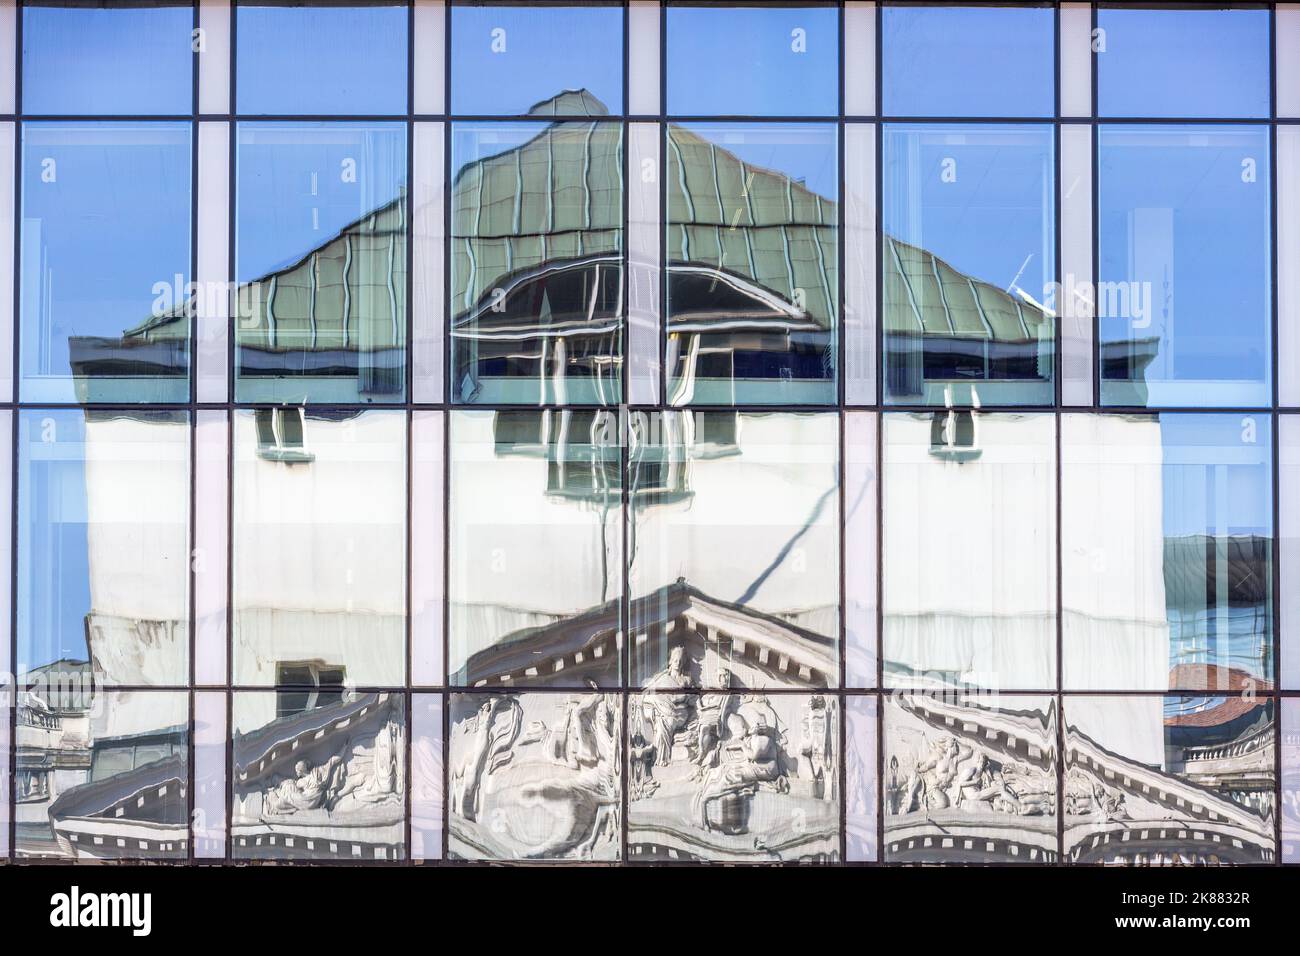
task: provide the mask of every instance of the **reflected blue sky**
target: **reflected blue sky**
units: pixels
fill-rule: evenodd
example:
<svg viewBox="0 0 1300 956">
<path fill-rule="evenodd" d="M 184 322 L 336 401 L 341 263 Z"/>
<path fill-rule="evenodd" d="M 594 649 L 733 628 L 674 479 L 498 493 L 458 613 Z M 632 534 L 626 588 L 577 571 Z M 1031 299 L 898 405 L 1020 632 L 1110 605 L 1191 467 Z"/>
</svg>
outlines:
<svg viewBox="0 0 1300 956">
<path fill-rule="evenodd" d="M 1203 10 L 1102 8 L 1097 11 L 1097 27 L 1104 31 L 1105 49 L 1096 55 L 1098 114 L 1109 116 L 1213 118 L 1220 117 L 1268 117 L 1269 111 L 1269 11 L 1263 9 Z"/>
<path fill-rule="evenodd" d="M 883 232 L 937 255 L 959 271 L 1007 290 L 1013 282 L 1040 302 L 1054 271 L 1053 188 L 1053 132 L 1049 126 L 940 126 L 892 124 L 885 127 L 883 143 Z"/>
<path fill-rule="evenodd" d="M 250 122 L 238 127 L 236 204 L 237 280 L 245 283 L 292 264 L 339 233 L 342 228 L 402 194 L 406 183 L 406 153 L 405 126 L 400 124 Z M 354 163 L 356 180 L 348 178 Z"/>
<path fill-rule="evenodd" d="M 90 610 L 89 567 L 87 545 L 87 511 L 84 454 L 85 428 L 84 413 L 79 410 L 23 410 L 19 416 L 19 516 L 18 611 L 19 665 L 22 670 L 65 658 L 82 661 L 88 660 L 84 617 Z M 42 439 L 52 434 L 58 442 L 46 442 Z"/>
<path fill-rule="evenodd" d="M 159 281 L 172 287 L 179 272 L 182 286 L 188 281 L 190 253 L 191 135 L 188 123 L 73 123 L 46 122 L 23 124 L 22 220 L 22 350 L 23 398 L 31 401 L 76 401 L 70 379 L 69 338 L 73 336 L 118 337 L 150 318 Z"/>
<path fill-rule="evenodd" d="M 670 114 L 696 116 L 804 116 L 835 115 L 838 111 L 838 12 L 835 8 L 699 7 L 671 7 L 667 9 L 667 109 Z"/>
<path fill-rule="evenodd" d="M 407 97 L 407 37 L 408 11 L 405 5 L 362 7 L 325 6 L 304 7 L 286 6 L 241 6 L 237 8 L 237 72 L 235 86 L 239 112 L 247 114 L 317 115 L 374 115 L 406 113 Z"/>
<path fill-rule="evenodd" d="M 885 116 L 1050 116 L 1054 114 L 1054 10 L 1047 8 L 934 7 L 918 6 L 885 6 L 882 10 L 882 99 Z"/>
<path fill-rule="evenodd" d="M 1164 533 L 1168 537 L 1199 534 L 1272 535 L 1271 452 L 1271 423 L 1269 414 L 1162 414 L 1159 419 L 1165 464 L 1162 472 Z"/>
<path fill-rule="evenodd" d="M 134 7 L 94 8 L 26 6 L 23 11 L 23 109 L 27 114 L 126 115 L 191 113 L 193 57 L 191 44 L 194 10 L 189 4 L 177 7 Z"/>
<path fill-rule="evenodd" d="M 779 173 L 803 184 L 813 192 L 835 202 L 838 196 L 838 152 L 836 146 L 836 128 L 830 124 L 807 123 L 682 123 L 677 125 L 696 134 L 735 155 L 748 164 Z"/>
<path fill-rule="evenodd" d="M 1099 281 L 1129 283 L 1130 305 L 1099 296 L 1099 326 L 1101 343 L 1158 339 L 1159 353 L 1144 372 L 1151 405 L 1268 405 L 1270 176 L 1268 133 L 1263 127 L 1193 127 L 1101 126 L 1099 133 Z M 1205 382 L 1225 383 L 1222 388 L 1201 388 Z M 1194 383 L 1194 388 L 1173 388 L 1179 382 Z M 1143 308 L 1137 308 L 1135 294 L 1142 294 Z"/>
<path fill-rule="evenodd" d="M 451 60 L 451 112 L 461 115 L 522 115 L 539 102 L 566 90 L 586 89 L 616 115 L 623 111 L 623 10 L 619 7 L 592 7 L 588 8 L 457 6 L 452 9 Z"/>
</svg>

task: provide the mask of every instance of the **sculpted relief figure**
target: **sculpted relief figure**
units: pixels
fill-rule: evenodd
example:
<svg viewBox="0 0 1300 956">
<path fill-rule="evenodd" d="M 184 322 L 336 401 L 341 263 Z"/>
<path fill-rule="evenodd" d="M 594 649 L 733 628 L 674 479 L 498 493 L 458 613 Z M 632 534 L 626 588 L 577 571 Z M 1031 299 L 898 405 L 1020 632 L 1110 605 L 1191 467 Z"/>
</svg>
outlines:
<svg viewBox="0 0 1300 956">
<path fill-rule="evenodd" d="M 961 743 L 953 736 L 944 736 L 930 743 L 929 753 L 921 756 L 903 783 L 899 802 L 895 811 L 900 814 L 923 810 L 947 809 L 952 803 L 948 793 L 957 777 L 959 766 L 974 755 L 972 748 Z"/>
<path fill-rule="evenodd" d="M 402 788 L 401 753 L 401 729 L 399 723 L 390 720 L 371 738 L 348 741 L 342 755 L 332 755 L 323 762 L 314 765 L 307 759 L 296 761 L 291 776 L 272 784 L 263 796 L 263 816 L 280 816 L 315 810 L 344 810 L 357 803 L 374 805 L 398 800 Z"/>
<path fill-rule="evenodd" d="M 491 697 L 453 728 L 451 744 L 452 831 L 457 853 L 484 858 L 569 859 L 609 858 L 616 851 L 620 833 L 622 756 L 617 747 L 623 725 L 620 697 L 612 693 L 573 693 L 568 695 L 532 694 Z"/>
<path fill-rule="evenodd" d="M 287 814 L 324 808 L 342 794 L 347 778 L 343 757 L 335 755 L 323 763 L 313 767 L 307 760 L 298 760 L 294 767 L 294 776 L 283 780 L 269 789 L 264 801 L 264 814 Z"/>
<path fill-rule="evenodd" d="M 779 732 L 771 708 L 759 698 L 742 704 L 740 708 L 726 716 L 726 737 L 721 741 L 717 765 L 705 770 L 692 804 L 698 824 L 705 830 L 721 829 L 733 833 L 744 832 L 747 807 L 741 800 L 754 794 L 760 786 L 767 785 L 781 793 L 788 789 Z M 716 819 L 709 809 L 715 802 L 721 805 L 720 819 Z"/>
<path fill-rule="evenodd" d="M 924 746 L 912 769 L 897 788 L 897 798 L 892 811 L 896 814 L 953 809 L 975 812 L 986 811 L 1021 816 L 1056 815 L 1056 786 L 1050 775 L 1033 768 L 1001 760 L 962 742 L 953 736 L 945 735 Z"/>
<path fill-rule="evenodd" d="M 477 820 L 479 813 L 483 778 L 494 769 L 507 763 L 512 757 L 511 747 L 518 736 L 522 721 L 522 711 L 514 698 L 491 696 L 480 706 L 475 716 L 454 728 L 453 733 L 463 741 L 453 746 L 451 752 L 460 755 L 459 761 L 454 758 L 450 769 L 449 794 L 452 811 L 469 820 Z M 505 719 L 497 720 L 503 714 Z"/>
<path fill-rule="evenodd" d="M 802 723 L 802 737 L 799 753 L 800 775 L 814 782 L 822 799 L 832 799 L 833 785 L 827 782 L 833 779 L 835 767 L 833 735 L 835 731 L 833 721 L 829 718 L 825 698 L 819 694 L 810 698 L 805 706 Z"/>
<path fill-rule="evenodd" d="M 673 745 L 677 735 L 690 727 L 696 716 L 694 695 L 683 692 L 694 686 L 694 681 L 686 670 L 684 649 L 679 645 L 671 649 L 667 666 L 648 681 L 640 699 L 639 706 L 642 718 L 649 724 L 657 762 L 661 766 L 671 765 Z"/>
</svg>

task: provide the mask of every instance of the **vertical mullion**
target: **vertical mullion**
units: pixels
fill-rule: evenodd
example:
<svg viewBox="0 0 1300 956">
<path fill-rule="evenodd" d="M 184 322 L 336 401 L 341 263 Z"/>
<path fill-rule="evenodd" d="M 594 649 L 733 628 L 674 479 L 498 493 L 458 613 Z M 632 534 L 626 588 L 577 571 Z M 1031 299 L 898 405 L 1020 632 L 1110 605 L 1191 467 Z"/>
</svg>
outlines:
<svg viewBox="0 0 1300 956">
<path fill-rule="evenodd" d="M 18 709 L 18 656 L 17 611 L 19 596 L 17 591 L 19 499 L 19 468 L 18 464 L 20 413 L 16 407 L 12 415 L 10 440 L 11 472 L 10 557 L 10 606 L 9 610 L 11 690 L 9 705 L 9 785 L 4 796 L 8 806 L 8 852 L 11 859 L 17 859 L 16 813 Z M 20 272 L 23 168 L 22 159 L 23 125 L 22 112 L 23 11 L 19 4 L 15 11 L 14 52 L 15 111 L 13 157 L 13 246 L 10 267 L 13 271 L 12 294 L 12 391 L 7 400 L 16 401 L 19 397 L 20 380 L 21 302 Z"/>
</svg>

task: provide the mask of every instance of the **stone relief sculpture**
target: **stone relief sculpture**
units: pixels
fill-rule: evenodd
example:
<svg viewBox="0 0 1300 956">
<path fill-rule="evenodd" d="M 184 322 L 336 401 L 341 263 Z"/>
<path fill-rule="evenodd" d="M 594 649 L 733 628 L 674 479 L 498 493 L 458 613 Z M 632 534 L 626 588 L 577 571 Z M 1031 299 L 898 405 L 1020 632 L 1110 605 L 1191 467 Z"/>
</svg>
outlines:
<svg viewBox="0 0 1300 956">
<path fill-rule="evenodd" d="M 682 647 L 674 647 L 663 670 L 651 677 L 633 703 L 629 724 L 630 807 L 629 842 L 639 858 L 760 859 L 830 858 L 838 853 L 838 708 L 835 699 L 821 694 L 766 694 L 732 686 L 735 680 L 724 671 L 717 678 L 720 689 L 698 691 L 688 672 Z"/>
<path fill-rule="evenodd" d="M 1053 703 L 1050 698 L 1017 698 L 1011 706 L 976 697 L 972 699 L 924 695 L 902 695 L 885 703 L 885 776 L 883 784 L 886 859 L 914 862 L 1052 862 L 1057 856 L 1056 822 L 1058 794 Z"/>
<path fill-rule="evenodd" d="M 401 762 L 403 731 L 398 722 L 389 720 L 373 736 L 367 735 L 347 740 L 340 753 L 333 754 L 315 764 L 307 758 L 294 762 L 291 773 L 273 779 L 263 790 L 260 817 L 267 822 L 308 811 L 324 811 L 327 815 L 360 807 L 388 804 L 401 806 L 403 789 Z"/>
<path fill-rule="evenodd" d="M 450 742 L 451 850 L 460 857 L 481 859 L 617 859 L 620 850 L 621 760 L 618 745 L 623 713 L 618 695 L 599 693 L 550 694 L 526 693 L 482 696 L 465 694 L 453 696 L 453 711 L 459 709 L 464 716 L 453 718 Z"/>
<path fill-rule="evenodd" d="M 237 732 L 234 740 L 235 788 L 232 816 L 233 853 L 241 857 L 282 857 L 396 859 L 404 852 L 406 789 L 406 730 L 403 695 L 384 692 L 354 695 L 327 705 L 278 717 L 247 731 Z M 236 705 L 264 706 L 262 697 L 237 699 Z"/>
</svg>

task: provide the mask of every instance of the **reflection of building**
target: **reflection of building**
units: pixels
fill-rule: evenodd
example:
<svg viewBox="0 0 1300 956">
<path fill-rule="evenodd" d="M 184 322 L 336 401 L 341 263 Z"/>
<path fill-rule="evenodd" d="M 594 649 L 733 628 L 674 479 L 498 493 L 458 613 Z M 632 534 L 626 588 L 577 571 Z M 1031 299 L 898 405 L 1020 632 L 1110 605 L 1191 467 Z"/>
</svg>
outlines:
<svg viewBox="0 0 1300 956">
<path fill-rule="evenodd" d="M 811 402 L 833 402 L 834 336 L 838 281 L 838 203 L 816 193 L 783 171 L 760 168 L 685 126 L 668 126 L 666 253 L 668 260 L 666 372 L 670 383 L 669 403 L 763 401 L 742 391 L 749 382 L 822 383 L 828 390 L 791 393 Z"/>
<path fill-rule="evenodd" d="M 456 172 L 451 198 L 453 390 L 460 400 L 521 400 L 509 387 L 524 387 L 532 401 L 619 403 L 624 289 L 623 270 L 623 183 L 621 125 L 597 120 L 555 120 L 522 145 L 467 163 Z M 536 105 L 530 113 L 542 117 L 558 114 L 604 117 L 608 110 L 585 91 L 570 91 Z"/>
<path fill-rule="evenodd" d="M 20 693 L 17 712 L 16 753 L 17 759 L 14 783 L 15 811 L 19 853 L 23 855 L 56 854 L 57 849 L 49 814 L 51 806 L 64 792 L 75 788 L 86 781 L 90 765 L 89 721 L 86 702 L 57 696 Z"/>
<path fill-rule="evenodd" d="M 990 702 L 923 696 L 895 696 L 886 705 L 884 800 L 886 859 L 891 862 L 1051 863 L 1057 859 L 1057 787 L 1056 704 L 1051 698 L 990 698 Z"/>
<path fill-rule="evenodd" d="M 244 380 L 291 375 L 313 384 L 313 400 L 348 402 L 399 400 L 405 384 L 407 202 L 403 194 L 347 224 L 338 234 L 283 268 L 238 286 L 233 297 L 239 374 Z M 74 337 L 69 342 L 72 369 L 77 378 L 78 400 L 86 402 L 114 400 L 115 380 L 187 375 L 187 352 L 194 310 L 211 315 L 225 315 L 227 290 L 200 289 L 202 300 L 188 299 L 182 305 L 162 311 L 123 333 L 119 339 Z"/>
<path fill-rule="evenodd" d="M 406 782 L 405 725 L 401 694 L 392 693 L 350 695 L 337 702 L 270 720 L 234 737 L 232 831 L 234 856 L 243 858 L 375 861 L 399 859 L 403 856 Z M 236 702 L 246 711 L 274 695 L 249 691 Z M 255 725 L 266 717 L 247 712 L 248 724 Z"/>
<path fill-rule="evenodd" d="M 694 691 L 680 655 L 674 653 L 665 669 L 648 681 L 645 690 L 632 700 L 628 726 L 629 776 L 628 852 L 634 861 L 699 861 L 825 862 L 839 859 L 840 773 L 840 712 L 837 699 L 819 694 L 765 695 L 757 692 Z"/>
<path fill-rule="evenodd" d="M 1183 864 L 1270 863 L 1275 857 L 1274 823 L 1276 774 L 1274 704 L 1256 697 L 1221 697 L 1073 699 L 1067 703 L 1065 823 L 1066 852 L 1071 862 L 1119 864 Z"/>
<path fill-rule="evenodd" d="M 886 235 L 882 260 L 886 308 L 884 312 L 886 393 L 897 402 L 934 402 L 943 398 L 942 388 L 969 384 L 985 403 L 997 403 L 996 383 L 1050 381 L 1053 373 L 1055 315 L 1018 289 L 1014 295 L 980 279 L 959 272 L 937 255 Z M 959 394 L 956 401 L 965 404 L 968 396 Z"/>
<path fill-rule="evenodd" d="M 452 695 L 448 777 L 450 851 L 461 859 L 495 859 L 605 861 L 619 859 L 623 761 L 619 747 L 622 713 L 621 697 L 614 694 L 534 694 Z"/>
<path fill-rule="evenodd" d="M 122 692 L 98 690 L 87 700 L 79 695 L 52 694 L 49 701 L 34 693 L 26 693 L 19 706 L 18 746 L 19 766 L 17 818 L 20 855 L 71 857 L 81 859 L 172 859 L 186 856 L 189 839 L 187 802 L 188 752 L 187 706 L 184 694 L 168 692 Z"/>
</svg>

